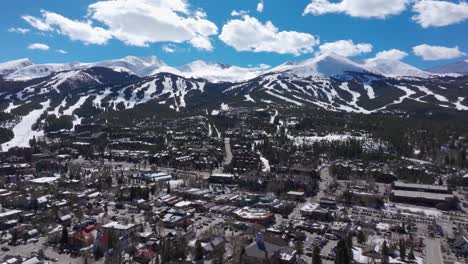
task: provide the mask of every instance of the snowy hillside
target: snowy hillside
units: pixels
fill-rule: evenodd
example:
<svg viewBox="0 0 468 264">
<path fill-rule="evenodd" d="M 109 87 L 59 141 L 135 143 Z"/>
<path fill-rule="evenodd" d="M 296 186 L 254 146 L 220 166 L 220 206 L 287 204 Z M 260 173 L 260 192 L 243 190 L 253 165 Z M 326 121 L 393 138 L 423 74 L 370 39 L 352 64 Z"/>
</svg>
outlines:
<svg viewBox="0 0 468 264">
<path fill-rule="evenodd" d="M 443 74 L 451 73 L 455 73 L 468 74 L 468 60 L 464 60 L 462 61 L 456 62 L 444 65 L 437 66 L 429 69 L 427 71 L 429 72 Z"/>
<path fill-rule="evenodd" d="M 427 72 L 421 70 L 408 64 L 402 62 L 398 60 L 394 60 L 378 58 L 374 58 L 363 61 L 363 65 L 368 71 L 388 77 L 415 77 L 426 78 L 430 76 L 431 74 Z"/>
<path fill-rule="evenodd" d="M 309 77 L 313 76 L 324 77 L 335 77 L 345 75 L 349 72 L 366 72 L 367 69 L 355 62 L 345 57 L 332 53 L 327 53 L 329 54 L 324 54 L 317 57 L 300 62 L 288 62 L 272 69 L 267 72 L 270 73 L 282 73 L 286 75 L 291 75 L 299 77 Z"/>
<path fill-rule="evenodd" d="M 33 64 L 29 59 L 25 58 L 24 59 L 20 59 L 3 63 L 0 63 L 0 75 L 6 75 L 12 73 L 21 69 L 25 67 L 29 66 Z"/>
<path fill-rule="evenodd" d="M 352 77 L 354 73 L 368 73 L 380 75 L 386 77 L 408 77 L 429 78 L 436 74 L 453 75 L 460 73 L 468 73 L 468 61 L 463 61 L 437 67 L 424 71 L 398 60 L 379 58 L 374 58 L 361 61 L 357 61 L 332 53 L 327 53 L 302 61 L 287 62 L 268 70 L 264 67 L 242 67 L 212 62 L 207 62 L 198 60 L 179 67 L 175 67 L 168 65 L 155 56 L 142 57 L 128 56 L 118 59 L 86 63 L 79 62 L 35 64 L 28 59 L 23 59 L 0 63 L 0 76 L 6 79 L 16 81 L 22 81 L 45 77 L 57 72 L 98 67 L 109 68 L 116 72 L 124 72 L 142 77 L 150 76 L 161 73 L 169 73 L 188 78 L 201 78 L 211 82 L 242 82 L 273 73 L 279 73 L 283 76 L 310 77 L 331 77 L 348 79 Z"/>
</svg>

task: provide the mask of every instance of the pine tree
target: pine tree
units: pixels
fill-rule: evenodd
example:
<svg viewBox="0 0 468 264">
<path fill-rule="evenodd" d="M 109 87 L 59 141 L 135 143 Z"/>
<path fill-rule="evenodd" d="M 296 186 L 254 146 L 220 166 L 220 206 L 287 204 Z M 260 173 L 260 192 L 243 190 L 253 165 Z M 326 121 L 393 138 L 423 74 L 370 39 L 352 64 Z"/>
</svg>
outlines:
<svg viewBox="0 0 468 264">
<path fill-rule="evenodd" d="M 62 230 L 62 234 L 61 241 L 62 246 L 67 246 L 68 244 L 68 231 L 66 226 L 63 226 Z"/>
<path fill-rule="evenodd" d="M 352 234 L 350 234 L 347 236 L 346 243 L 346 251 L 348 259 L 352 260 L 353 258 L 353 250 L 352 252 L 353 246 L 353 238 Z"/>
<path fill-rule="evenodd" d="M 409 252 L 408 255 L 408 259 L 411 260 L 415 260 L 414 250 L 413 247 L 411 247 Z"/>
<path fill-rule="evenodd" d="M 320 257 L 321 252 L 320 248 L 316 245 L 315 245 L 313 250 L 312 263 L 313 264 L 322 264 L 321 255 Z"/>
<path fill-rule="evenodd" d="M 225 262 L 223 262 L 224 260 L 223 255 L 224 255 L 222 251 L 220 250 L 218 250 L 215 254 L 214 258 L 212 262 L 214 264 L 222 264 Z"/>
<path fill-rule="evenodd" d="M 364 244 L 367 240 L 366 234 L 361 230 L 360 229 L 357 235 L 357 240 L 359 244 Z"/>
<path fill-rule="evenodd" d="M 296 253 L 299 257 L 304 254 L 304 252 L 303 241 L 299 240 L 296 240 L 294 245 L 296 252 Z"/>
<path fill-rule="evenodd" d="M 195 245 L 195 261 L 199 261 L 203 259 L 203 249 L 200 241 L 198 239 Z"/>
<path fill-rule="evenodd" d="M 387 245 L 387 243 L 385 240 L 382 246 L 381 255 L 382 253 L 382 259 L 381 263 L 384 264 L 388 264 L 389 262 L 389 249 Z"/>
<path fill-rule="evenodd" d="M 351 257 L 350 259 L 349 254 L 349 252 L 346 240 L 342 239 L 338 242 L 336 249 L 335 264 L 350 264 L 353 258 Z"/>
<path fill-rule="evenodd" d="M 400 259 L 403 260 L 405 259 L 406 255 L 406 244 L 404 239 L 400 239 L 399 244 Z"/>
</svg>

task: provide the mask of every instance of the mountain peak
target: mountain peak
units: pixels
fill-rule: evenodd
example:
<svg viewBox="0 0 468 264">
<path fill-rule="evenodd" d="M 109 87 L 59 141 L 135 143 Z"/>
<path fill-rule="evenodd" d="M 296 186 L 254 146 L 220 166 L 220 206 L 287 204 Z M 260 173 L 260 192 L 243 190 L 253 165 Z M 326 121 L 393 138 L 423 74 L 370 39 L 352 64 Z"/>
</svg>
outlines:
<svg viewBox="0 0 468 264">
<path fill-rule="evenodd" d="M 0 63 L 0 75 L 4 75 L 9 74 L 23 68 L 34 64 L 33 63 L 29 58 L 23 58 L 21 59 L 20 59 L 9 61 L 2 63 Z"/>
<path fill-rule="evenodd" d="M 379 58 L 366 59 L 368 60 L 363 61 L 362 65 L 370 72 L 388 77 L 418 77 L 425 78 L 430 76 L 430 73 L 427 72 L 405 63 L 400 60 L 389 59 Z"/>
<path fill-rule="evenodd" d="M 443 65 L 440 65 L 426 70 L 429 72 L 439 74 L 457 73 L 462 74 L 468 74 L 468 60 L 461 60 L 463 61 L 459 61 Z"/>
<path fill-rule="evenodd" d="M 289 62 L 281 65 L 270 70 L 269 73 L 275 73 L 284 72 L 301 77 L 319 76 L 324 77 L 328 77 L 344 75 L 348 72 L 367 72 L 367 70 L 362 66 L 346 57 L 331 52 L 329 53 L 325 53 L 318 56 L 303 61 L 297 62 Z"/>
</svg>

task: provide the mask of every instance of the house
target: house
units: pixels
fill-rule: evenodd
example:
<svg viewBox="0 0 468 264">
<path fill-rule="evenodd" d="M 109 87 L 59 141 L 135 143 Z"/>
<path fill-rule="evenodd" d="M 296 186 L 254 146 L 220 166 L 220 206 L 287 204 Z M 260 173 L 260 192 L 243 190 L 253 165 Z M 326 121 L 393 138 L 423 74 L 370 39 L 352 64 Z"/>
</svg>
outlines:
<svg viewBox="0 0 468 264">
<path fill-rule="evenodd" d="M 460 235 L 452 244 L 451 250 L 455 253 L 455 255 L 464 257 L 468 256 L 468 239 L 466 236 L 462 235 Z"/>
<path fill-rule="evenodd" d="M 290 264 L 295 263 L 296 259 L 296 254 L 295 250 L 288 246 L 287 243 L 284 243 L 280 240 L 265 240 L 262 234 L 257 234 L 256 240 L 244 248 L 245 249 L 245 253 L 243 257 L 244 263 L 248 264 L 267 263 L 271 263 Z"/>
</svg>

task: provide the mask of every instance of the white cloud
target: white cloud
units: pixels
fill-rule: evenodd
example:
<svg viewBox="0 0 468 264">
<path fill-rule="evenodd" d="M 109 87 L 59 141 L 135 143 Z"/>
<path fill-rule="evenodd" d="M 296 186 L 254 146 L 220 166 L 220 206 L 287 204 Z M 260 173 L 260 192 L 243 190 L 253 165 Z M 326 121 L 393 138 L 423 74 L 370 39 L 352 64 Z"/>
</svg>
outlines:
<svg viewBox="0 0 468 264">
<path fill-rule="evenodd" d="M 261 12 L 259 13 L 263 12 L 264 7 L 264 3 L 263 0 L 259 0 L 261 1 L 257 4 L 257 9 L 256 7 L 257 12 Z"/>
<path fill-rule="evenodd" d="M 231 12 L 231 16 L 240 16 L 249 15 L 249 11 L 243 10 L 234 10 Z"/>
<path fill-rule="evenodd" d="M 270 69 L 271 67 L 272 66 L 267 64 L 261 63 L 263 64 L 258 64 L 260 65 L 256 68 L 258 68 L 262 70 Z"/>
<path fill-rule="evenodd" d="M 62 49 L 58 49 L 58 50 L 55 51 L 62 54 L 67 54 L 68 52 Z"/>
<path fill-rule="evenodd" d="M 27 16 L 22 16 L 23 21 L 24 20 L 33 27 L 41 31 L 51 31 L 52 29 L 52 27 L 47 23 L 41 20 L 41 19 L 26 15 Z"/>
<path fill-rule="evenodd" d="M 397 49 L 390 49 L 392 50 L 387 50 L 379 52 L 376 54 L 375 58 L 378 59 L 390 60 L 399 61 L 408 56 L 408 53 L 405 52 Z"/>
<path fill-rule="evenodd" d="M 356 56 L 361 54 L 368 53 L 372 51 L 373 47 L 371 44 L 367 43 L 362 43 L 356 44 L 351 40 L 338 40 L 338 41 L 326 43 L 321 45 L 319 48 L 320 52 L 319 51 L 320 54 L 327 53 L 335 53 L 342 56 L 349 57 Z"/>
<path fill-rule="evenodd" d="M 29 32 L 30 30 L 26 28 L 16 27 L 11 27 L 13 28 L 9 28 L 8 31 L 8 32 L 21 34 L 25 34 Z"/>
<path fill-rule="evenodd" d="M 269 21 L 262 23 L 255 18 L 248 15 L 244 15 L 240 18 L 232 19 L 225 24 L 219 37 L 223 42 L 232 47 L 238 51 L 263 52 L 273 52 L 281 54 L 289 54 L 298 55 L 312 52 L 315 45 L 319 44 L 319 40 L 311 34 L 292 31 L 281 31 Z"/>
<path fill-rule="evenodd" d="M 217 26 L 206 18 L 206 14 L 200 10 L 194 12 L 190 11 L 187 3 L 183 0 L 115 0 L 113 1 L 100 1 L 90 5 L 88 9 L 88 16 L 106 25 L 114 37 L 129 45 L 138 46 L 147 46 L 151 43 L 160 42 L 173 42 L 178 43 L 185 42 L 189 42 L 195 47 L 200 49 L 211 50 L 212 46 L 209 37 L 213 35 L 217 34 Z"/>
<path fill-rule="evenodd" d="M 413 50 L 414 54 L 418 56 L 423 58 L 423 60 L 430 61 L 447 59 L 451 59 L 461 57 L 466 55 L 467 54 L 459 50 L 458 46 L 453 47 L 453 48 L 441 46 L 432 46 L 425 44 L 423 44 L 413 47 Z"/>
<path fill-rule="evenodd" d="M 412 19 L 423 27 L 426 28 L 431 27 L 438 27 L 450 25 L 462 22 L 468 18 L 468 4 L 464 2 L 455 3 L 446 1 L 439 1 L 427 0 L 417 2 L 413 7 L 413 11 L 417 13 Z"/>
<path fill-rule="evenodd" d="M 344 13 L 352 17 L 373 18 L 385 18 L 389 16 L 399 14 L 407 9 L 407 4 L 411 2 L 411 0 L 343 0 L 340 2 L 331 2 L 327 0 L 313 0 L 305 9 L 303 14 L 321 15 L 329 13 Z"/>
<path fill-rule="evenodd" d="M 46 51 L 50 49 L 51 48 L 47 45 L 42 43 L 32 43 L 34 44 L 30 44 L 27 48 L 31 50 L 41 50 Z"/>
<path fill-rule="evenodd" d="M 198 49 L 213 50 L 209 37 L 218 33 L 218 27 L 206 18 L 206 13 L 199 9 L 194 11 L 190 10 L 186 0 L 102 0 L 89 5 L 85 21 L 78 21 L 69 19 L 59 14 L 46 11 L 42 11 L 42 19 L 30 16 L 23 16 L 23 19 L 35 28 L 41 31 L 54 31 L 67 36 L 74 40 L 80 40 L 87 44 L 95 44 L 102 45 L 112 38 L 116 38 L 128 45 L 146 47 L 151 43 L 162 42 L 173 42 L 177 43 L 188 42 Z M 92 20 L 102 23 L 105 27 L 95 27 Z"/>
<path fill-rule="evenodd" d="M 112 33 L 100 27 L 93 27 L 91 21 L 78 21 L 69 19 L 59 14 L 43 10 L 41 11 L 42 19 L 36 18 L 29 16 L 23 17 L 29 24 L 39 30 L 44 31 L 54 31 L 60 34 L 68 36 L 72 40 L 76 40 L 81 41 L 87 44 L 105 44 L 112 37 Z"/>
<path fill-rule="evenodd" d="M 167 45 L 163 45 L 162 48 L 163 51 L 167 53 L 172 53 L 176 52 L 176 47 L 174 45 L 168 44 Z"/>
</svg>

